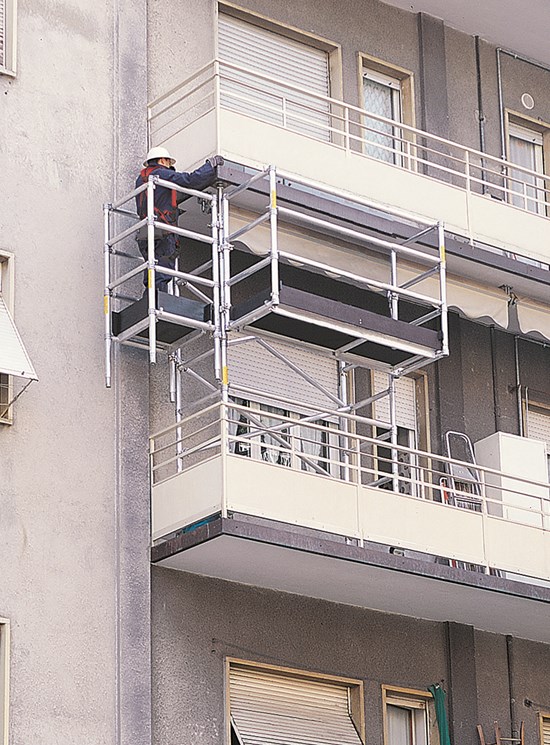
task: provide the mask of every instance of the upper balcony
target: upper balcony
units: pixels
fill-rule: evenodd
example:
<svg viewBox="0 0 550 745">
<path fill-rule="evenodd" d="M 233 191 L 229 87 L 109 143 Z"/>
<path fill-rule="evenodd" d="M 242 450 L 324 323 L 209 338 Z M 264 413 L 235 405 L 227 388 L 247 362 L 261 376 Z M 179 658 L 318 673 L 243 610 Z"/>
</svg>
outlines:
<svg viewBox="0 0 550 745">
<path fill-rule="evenodd" d="M 351 197 L 375 208 L 389 209 L 413 221 L 444 222 L 448 231 L 467 241 L 500 249 L 547 265 L 550 259 L 546 239 L 550 237 L 548 177 L 543 173 L 500 159 L 326 96 L 231 63 L 215 60 L 149 106 L 150 143 L 165 145 L 190 168 L 215 151 L 242 166 L 261 169 L 270 162 L 276 165 L 279 173 L 290 182 L 297 176 L 343 197 Z"/>
</svg>

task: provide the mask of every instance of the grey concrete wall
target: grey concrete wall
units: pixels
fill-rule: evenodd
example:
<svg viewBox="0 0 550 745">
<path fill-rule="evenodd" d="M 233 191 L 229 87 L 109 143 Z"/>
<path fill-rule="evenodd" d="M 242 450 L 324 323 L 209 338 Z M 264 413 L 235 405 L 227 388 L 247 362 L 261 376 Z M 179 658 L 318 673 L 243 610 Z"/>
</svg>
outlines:
<svg viewBox="0 0 550 745">
<path fill-rule="evenodd" d="M 504 736 L 510 736 L 510 700 L 506 638 L 461 625 L 428 622 L 266 590 L 153 567 L 153 679 L 154 745 L 166 745 L 174 741 L 215 745 L 224 745 L 224 660 L 225 656 L 364 680 L 367 743 L 382 743 L 382 684 L 421 689 L 439 681 L 449 693 L 449 713 L 455 743 L 477 745 L 476 724 L 481 723 L 490 742 L 495 720 L 500 723 Z M 525 720 L 527 745 L 538 744 L 537 710 L 550 708 L 549 646 L 513 639 L 512 669 L 518 723 Z M 532 707 L 524 704 L 526 698 L 533 702 Z"/>
<path fill-rule="evenodd" d="M 368 743 L 382 742 L 381 683 L 423 689 L 446 678 L 445 631 L 443 625 L 342 606 L 299 596 L 269 591 L 153 567 L 153 713 L 154 725 L 153 742 L 157 745 L 179 742 L 223 745 L 224 740 L 224 658 L 228 656 L 323 673 L 362 679 L 365 685 L 366 735 Z"/>
<path fill-rule="evenodd" d="M 147 365 L 139 354 L 122 352 L 114 390 L 103 388 L 102 252 L 103 233 L 101 203 L 129 189 L 136 158 L 145 147 L 145 1 L 107 0 L 92 5 L 85 0 L 20 0 L 18 18 L 18 73 L 15 79 L 0 76 L 1 167 L 4 186 L 0 216 L 0 247 L 15 253 L 15 317 L 40 379 L 16 402 L 13 427 L 0 425 L 0 495 L 1 547 L 0 615 L 10 619 L 12 627 L 10 682 L 10 743 L 147 743 L 149 725 L 148 504 L 146 470 L 147 411 L 140 406 L 146 393 Z"/>
</svg>

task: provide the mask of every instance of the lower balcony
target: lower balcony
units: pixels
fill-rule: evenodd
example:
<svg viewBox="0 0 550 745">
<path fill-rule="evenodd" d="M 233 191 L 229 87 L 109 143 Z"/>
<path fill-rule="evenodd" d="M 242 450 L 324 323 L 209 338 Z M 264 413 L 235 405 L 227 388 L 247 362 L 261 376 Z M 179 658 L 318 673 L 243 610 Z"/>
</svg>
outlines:
<svg viewBox="0 0 550 745">
<path fill-rule="evenodd" d="M 259 415 L 244 402 L 212 405 L 151 437 L 153 562 L 167 567 L 360 606 L 436 620 L 452 620 L 496 632 L 550 642 L 547 616 L 550 600 L 550 489 L 544 477 L 545 456 L 538 442 L 499 433 L 477 444 L 478 460 L 495 463 L 495 452 L 507 465 L 507 471 L 445 458 L 357 433 L 361 423 L 353 415 L 297 417 L 271 409 Z M 538 468 L 539 482 L 526 477 Z"/>
</svg>

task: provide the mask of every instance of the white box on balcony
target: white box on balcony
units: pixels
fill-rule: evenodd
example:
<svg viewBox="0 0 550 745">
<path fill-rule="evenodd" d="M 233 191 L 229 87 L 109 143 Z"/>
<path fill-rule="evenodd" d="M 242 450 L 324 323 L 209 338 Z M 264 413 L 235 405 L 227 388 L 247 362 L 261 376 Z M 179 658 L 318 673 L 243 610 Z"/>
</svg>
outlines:
<svg viewBox="0 0 550 745">
<path fill-rule="evenodd" d="M 549 489 L 541 484 L 548 482 L 547 454 L 545 442 L 502 432 L 497 432 L 474 444 L 477 464 L 502 472 L 499 474 L 485 473 L 486 496 L 488 501 L 488 513 L 514 522 L 543 528 L 548 507 Z"/>
</svg>

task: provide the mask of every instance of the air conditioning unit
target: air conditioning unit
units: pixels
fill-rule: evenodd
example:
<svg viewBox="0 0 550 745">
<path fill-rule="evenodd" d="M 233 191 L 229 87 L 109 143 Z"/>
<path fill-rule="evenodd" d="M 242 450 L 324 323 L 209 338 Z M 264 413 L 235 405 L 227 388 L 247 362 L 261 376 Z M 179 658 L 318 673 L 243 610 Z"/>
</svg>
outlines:
<svg viewBox="0 0 550 745">
<path fill-rule="evenodd" d="M 548 472 L 546 442 L 501 432 L 497 432 L 476 443 L 474 447 L 477 464 L 502 472 L 498 474 L 484 473 L 484 479 L 488 513 L 520 523 L 542 527 L 544 523 L 543 513 L 548 512 L 550 488 L 531 482 L 548 483 Z"/>
</svg>

